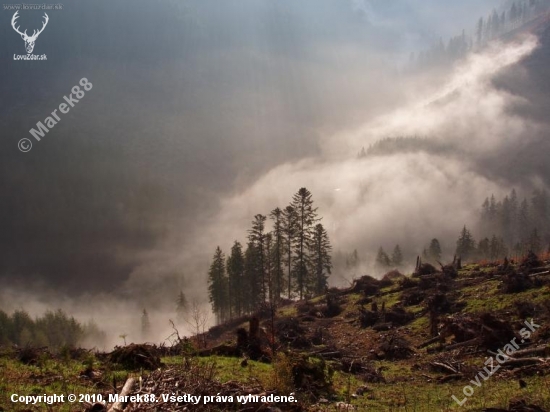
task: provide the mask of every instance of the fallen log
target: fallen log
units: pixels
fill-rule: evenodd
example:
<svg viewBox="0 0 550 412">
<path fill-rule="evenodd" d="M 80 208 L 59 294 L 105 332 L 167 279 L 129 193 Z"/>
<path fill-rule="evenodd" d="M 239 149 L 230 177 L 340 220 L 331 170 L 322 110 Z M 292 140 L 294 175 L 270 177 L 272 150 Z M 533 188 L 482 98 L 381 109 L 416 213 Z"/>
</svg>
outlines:
<svg viewBox="0 0 550 412">
<path fill-rule="evenodd" d="M 434 343 L 439 342 L 443 342 L 444 340 L 445 339 L 441 336 L 436 336 L 436 337 L 424 342 L 417 346 L 417 349 L 421 349 Z"/>
<path fill-rule="evenodd" d="M 121 391 L 119 395 L 119 398 L 123 398 L 129 395 L 132 391 L 132 389 L 134 385 L 135 379 L 133 378 L 128 378 Z M 122 412 L 124 409 L 124 402 L 118 401 L 113 404 L 108 410 L 108 412 Z"/>
<path fill-rule="evenodd" d="M 548 266 L 540 266 L 538 267 L 530 268 L 528 269 L 528 273 L 533 273 L 539 271 L 544 271 L 550 269 Z"/>
<path fill-rule="evenodd" d="M 444 383 L 455 380 L 459 380 L 463 378 L 464 376 L 461 374 L 451 374 L 453 375 L 449 375 L 439 378 L 438 381 L 440 383 Z"/>
<path fill-rule="evenodd" d="M 472 339 L 462 342 L 454 344 L 449 345 L 444 348 L 445 351 L 449 350 L 453 350 L 453 349 L 465 346 L 469 346 L 481 343 L 481 338 L 477 337 L 477 338 Z"/>
<path fill-rule="evenodd" d="M 430 365 L 434 367 L 436 369 L 442 369 L 449 373 L 454 374 L 458 374 L 458 372 L 456 369 L 449 365 L 444 363 L 438 362 L 431 362 Z"/>
<path fill-rule="evenodd" d="M 501 364 L 502 367 L 510 367 L 512 368 L 533 365 L 540 364 L 545 362 L 545 360 L 546 359 L 530 357 L 532 358 L 509 359 L 502 363 Z"/>
<path fill-rule="evenodd" d="M 393 328 L 393 324 L 392 322 L 388 322 L 386 323 L 375 324 L 372 328 L 375 331 L 379 331 L 377 332 L 383 331 L 387 331 Z"/>
<path fill-rule="evenodd" d="M 311 355 L 320 357 L 325 359 L 329 359 L 342 358 L 342 353 L 338 351 L 335 351 L 331 352 L 323 352 L 311 353 Z"/>
<path fill-rule="evenodd" d="M 546 345 L 545 346 L 541 346 L 533 348 L 524 349 L 522 350 L 518 350 L 514 352 L 509 356 L 512 358 L 518 358 L 516 357 L 522 358 L 528 356 L 538 355 L 541 356 L 546 356 L 550 355 L 550 346 Z"/>
</svg>

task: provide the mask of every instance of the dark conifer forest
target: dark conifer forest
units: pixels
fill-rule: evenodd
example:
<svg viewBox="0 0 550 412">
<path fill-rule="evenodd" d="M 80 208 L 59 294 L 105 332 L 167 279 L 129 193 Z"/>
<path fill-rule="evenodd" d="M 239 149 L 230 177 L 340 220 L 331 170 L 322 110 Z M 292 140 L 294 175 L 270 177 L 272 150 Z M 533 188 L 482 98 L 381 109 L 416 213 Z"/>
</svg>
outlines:
<svg viewBox="0 0 550 412">
<path fill-rule="evenodd" d="M 276 306 L 283 300 L 302 299 L 324 294 L 328 287 L 328 277 L 331 273 L 332 266 L 331 253 L 332 248 L 327 231 L 320 222 L 322 218 L 318 216 L 317 209 L 314 205 L 312 193 L 305 188 L 300 188 L 294 195 L 289 205 L 282 209 L 277 207 L 269 213 L 269 222 L 267 215 L 258 214 L 254 216 L 247 236 L 246 248 L 236 239 L 227 257 L 218 246 L 214 253 L 208 274 L 208 283 L 209 299 L 218 322 L 222 322 L 251 313 L 267 305 Z"/>
</svg>

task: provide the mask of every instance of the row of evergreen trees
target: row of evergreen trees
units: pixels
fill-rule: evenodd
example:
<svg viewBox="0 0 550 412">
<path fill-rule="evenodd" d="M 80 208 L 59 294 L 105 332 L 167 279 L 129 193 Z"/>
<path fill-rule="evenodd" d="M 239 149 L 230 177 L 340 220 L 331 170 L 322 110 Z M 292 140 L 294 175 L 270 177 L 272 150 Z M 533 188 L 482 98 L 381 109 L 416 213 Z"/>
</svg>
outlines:
<svg viewBox="0 0 550 412">
<path fill-rule="evenodd" d="M 490 240 L 488 236 L 483 238 L 478 242 L 475 241 L 474 237 L 468 229 L 464 226 L 456 243 L 455 256 L 460 257 L 463 261 L 482 260 L 496 260 L 511 256 L 510 255 L 510 250 L 506 245 L 502 237 L 497 237 L 496 235 L 492 235 Z M 519 256 L 525 255 L 530 248 L 528 248 L 524 252 L 516 254 Z"/>
<path fill-rule="evenodd" d="M 550 0 L 523 0 L 513 2 L 508 10 L 503 10 L 499 12 L 495 9 L 486 17 L 480 17 L 476 26 L 474 37 L 467 36 L 464 30 L 460 35 L 453 37 L 445 44 L 441 39 L 429 49 L 417 55 L 411 54 L 411 63 L 417 68 L 430 67 L 434 65 L 440 65 L 444 63 L 451 63 L 465 56 L 469 51 L 483 47 L 486 43 L 523 25 L 548 10 L 550 6 Z"/>
<path fill-rule="evenodd" d="M 378 269 L 384 270 L 388 269 L 392 267 L 396 268 L 400 268 L 403 264 L 403 255 L 400 246 L 396 245 L 391 256 L 386 253 L 382 246 L 379 248 L 376 259 L 376 265 Z"/>
<path fill-rule="evenodd" d="M 479 47 L 487 42 L 496 38 L 501 35 L 506 33 L 519 27 L 531 20 L 541 13 L 548 9 L 550 2 L 546 0 L 524 0 L 513 2 L 509 10 L 504 10 L 499 13 L 494 9 L 490 15 L 486 18 L 480 17 L 477 24 L 476 31 L 476 42 Z"/>
<path fill-rule="evenodd" d="M 482 203 L 479 227 L 481 238 L 478 243 L 466 226 L 462 229 L 457 243 L 456 254 L 466 260 L 479 259 L 485 259 L 490 260 L 501 259 L 507 256 L 525 256 L 530 250 L 538 254 L 549 250 L 550 242 L 550 199 L 546 191 L 536 189 L 529 199 L 525 197 L 520 200 L 515 190 L 498 202 L 493 194 Z"/>
<path fill-rule="evenodd" d="M 0 346 L 6 345 L 31 346 L 38 347 L 47 346 L 51 348 L 72 347 L 76 347 L 84 341 L 89 340 L 98 343 L 104 342 L 106 337 L 105 333 L 99 330 L 96 324 L 92 322 L 83 325 L 60 310 L 54 312 L 50 311 L 46 312 L 43 316 L 32 319 L 27 312 L 20 310 L 14 312 L 10 315 L 5 312 L 0 310 Z"/>
<path fill-rule="evenodd" d="M 537 253 L 544 252 L 550 243 L 550 200 L 546 191 L 542 190 L 535 190 L 530 199 L 524 198 L 520 200 L 514 189 L 510 194 L 498 201 L 492 196 L 484 201 L 481 212 L 480 221 L 480 227 L 481 233 L 491 239 L 499 239 L 502 248 L 506 248 L 510 254 L 519 255 L 525 255 L 529 249 Z"/>
<path fill-rule="evenodd" d="M 518 199 L 517 191 L 513 190 L 502 200 L 497 201 L 494 196 L 485 199 L 482 206 L 480 220 L 477 231 L 482 235 L 477 242 L 470 231 L 465 225 L 460 232 L 454 250 L 447 250 L 447 253 L 453 253 L 464 261 L 481 260 L 497 260 L 506 257 L 518 257 L 525 256 L 530 251 L 538 253 L 550 251 L 550 198 L 545 190 L 535 190 L 530 198 Z M 400 246 L 396 245 L 390 256 L 381 246 L 375 258 L 375 269 L 384 272 L 393 268 L 402 269 L 404 258 Z M 441 262 L 443 252 L 441 244 L 437 238 L 433 238 L 421 254 L 422 261 L 434 264 Z M 363 265 L 356 249 L 345 257 L 346 272 L 352 273 Z"/>
<path fill-rule="evenodd" d="M 320 222 L 316 209 L 313 205 L 312 194 L 305 188 L 301 188 L 293 197 L 291 203 L 284 209 L 276 208 L 270 212 L 269 217 L 272 223 L 271 232 L 266 228 L 267 216 L 258 214 L 254 217 L 251 228 L 248 232 L 248 241 L 245 249 L 239 241 L 235 241 L 227 258 L 219 246 L 216 248 L 208 275 L 208 284 L 209 298 L 214 312 L 219 322 L 257 310 L 261 305 L 269 302 L 276 304 L 282 297 L 302 299 L 306 297 L 324 293 L 327 286 L 327 280 L 332 268 L 331 247 L 327 231 Z"/>
<path fill-rule="evenodd" d="M 394 247 L 391 257 L 381 246 L 379 249 L 376 258 L 375 263 L 377 270 L 386 271 L 390 269 L 402 269 L 404 265 L 404 257 L 399 244 Z M 422 261 L 434 264 L 441 261 L 442 253 L 441 244 L 437 238 L 433 238 L 430 242 L 429 246 L 423 249 L 422 256 Z"/>
<path fill-rule="evenodd" d="M 455 256 L 459 257 L 465 261 L 472 260 L 495 260 L 510 256 L 510 252 L 514 251 L 517 256 L 525 256 L 530 249 L 538 253 L 542 251 L 540 237 L 535 243 L 532 236 L 524 243 L 520 249 L 512 249 L 507 246 L 503 238 L 494 234 L 490 237 L 484 237 L 477 243 L 470 231 L 464 226 L 459 235 L 454 252 Z M 376 269 L 382 271 L 386 271 L 390 269 L 399 269 L 403 267 L 403 255 L 399 245 L 396 245 L 391 256 L 386 253 L 382 247 L 379 248 L 375 261 Z M 423 262 L 435 265 L 441 263 L 443 253 L 441 243 L 437 238 L 433 238 L 430 242 L 429 246 L 423 249 L 421 256 Z M 350 265 L 347 260 L 346 265 Z"/>
</svg>

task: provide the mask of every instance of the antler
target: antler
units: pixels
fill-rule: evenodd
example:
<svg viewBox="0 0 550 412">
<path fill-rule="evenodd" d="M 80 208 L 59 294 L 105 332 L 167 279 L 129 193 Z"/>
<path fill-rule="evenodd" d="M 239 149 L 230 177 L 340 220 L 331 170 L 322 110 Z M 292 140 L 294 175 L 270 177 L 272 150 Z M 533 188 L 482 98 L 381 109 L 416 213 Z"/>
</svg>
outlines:
<svg viewBox="0 0 550 412">
<path fill-rule="evenodd" d="M 16 25 L 16 21 L 20 16 L 18 15 L 18 11 L 16 11 L 16 12 L 13 16 L 11 23 L 13 28 L 16 32 L 22 36 L 27 36 L 26 31 L 26 29 L 24 33 L 23 34 L 20 30 L 19 32 L 19 25 L 16 29 L 15 23 Z"/>
<path fill-rule="evenodd" d="M 45 28 L 49 21 L 49 18 L 46 12 L 44 17 L 45 19 L 44 23 L 43 21 L 43 26 L 37 33 L 35 29 L 33 32 L 33 35 L 29 38 L 34 39 L 36 39 L 41 33 Z"/>
</svg>

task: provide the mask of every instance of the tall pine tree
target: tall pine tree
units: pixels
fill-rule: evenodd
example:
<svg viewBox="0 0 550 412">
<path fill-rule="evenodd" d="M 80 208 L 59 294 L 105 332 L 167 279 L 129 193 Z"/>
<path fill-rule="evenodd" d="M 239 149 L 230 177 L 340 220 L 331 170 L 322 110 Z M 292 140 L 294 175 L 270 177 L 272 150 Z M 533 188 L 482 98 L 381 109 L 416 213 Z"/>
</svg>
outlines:
<svg viewBox="0 0 550 412">
<path fill-rule="evenodd" d="M 257 251 L 258 262 L 257 275 L 259 277 L 259 281 L 261 285 L 261 295 L 263 303 L 267 301 L 267 290 L 266 267 L 266 251 L 265 245 L 266 235 L 265 228 L 266 216 L 259 214 L 255 215 L 252 223 L 252 227 L 249 231 L 249 241 L 253 243 Z"/>
<path fill-rule="evenodd" d="M 150 333 L 150 322 L 148 313 L 144 307 L 142 314 L 141 321 L 141 331 L 142 339 L 147 340 Z"/>
<path fill-rule="evenodd" d="M 287 278 L 288 298 L 289 300 L 292 296 L 292 272 L 293 250 L 293 244 L 294 246 L 298 225 L 298 217 L 295 209 L 290 205 L 283 210 L 283 218 L 282 229 L 284 236 L 285 263 L 287 267 L 288 274 Z"/>
<path fill-rule="evenodd" d="M 438 239 L 437 238 L 433 238 L 430 243 L 428 250 L 429 261 L 434 262 L 434 263 L 441 260 L 442 252 L 440 243 Z"/>
<path fill-rule="evenodd" d="M 330 254 L 332 247 L 331 247 L 327 231 L 324 228 L 320 223 L 315 226 L 311 251 L 311 256 L 315 272 L 315 281 L 313 287 L 314 294 L 319 295 L 324 294 L 328 284 L 327 280 L 332 268 L 332 263 Z"/>
<path fill-rule="evenodd" d="M 260 263 L 260 257 L 259 252 L 256 246 L 253 242 L 249 242 L 244 255 L 245 256 L 244 263 L 244 278 L 245 280 L 243 286 L 243 308 L 245 312 L 250 313 L 254 312 L 262 302 L 262 294 Z"/>
<path fill-rule="evenodd" d="M 231 249 L 231 253 L 227 260 L 226 266 L 228 279 L 228 296 L 230 313 L 230 317 L 235 316 L 241 316 L 244 311 L 244 307 L 243 303 L 244 299 L 243 292 L 245 288 L 244 278 L 245 262 L 241 242 L 235 241 Z"/>
<path fill-rule="evenodd" d="M 284 245 L 284 234 L 283 211 L 278 207 L 270 213 L 270 216 L 273 221 L 273 229 L 272 234 L 273 238 L 272 257 L 272 268 L 274 292 L 275 299 L 277 300 L 281 297 L 283 290 L 283 282 L 284 278 L 283 267 Z"/>
<path fill-rule="evenodd" d="M 310 257 L 308 251 L 310 248 L 313 236 L 313 227 L 318 220 L 316 210 L 313 206 L 312 194 L 305 188 L 301 188 L 293 197 L 291 205 L 297 213 L 297 227 L 295 240 L 293 270 L 295 274 L 297 292 L 300 299 L 302 301 L 308 283 L 312 274 L 312 266 Z"/>
<path fill-rule="evenodd" d="M 388 270 L 391 264 L 391 260 L 387 253 L 386 253 L 382 247 L 380 247 L 377 254 L 376 261 L 376 266 L 377 266 L 379 270 Z"/>
<path fill-rule="evenodd" d="M 176 300 L 176 315 L 178 322 L 182 322 L 184 320 L 188 307 L 187 299 L 186 298 L 184 292 L 180 290 L 180 292 Z"/>
<path fill-rule="evenodd" d="M 460 257 L 464 260 L 467 260 L 473 256 L 475 252 L 476 247 L 475 241 L 469 230 L 464 226 L 459 237 L 457 241 L 456 255 Z"/>
<path fill-rule="evenodd" d="M 399 245 L 397 244 L 394 249 L 392 254 L 391 261 L 392 265 L 397 268 L 401 267 L 403 263 L 403 257 L 401 249 Z"/>
<path fill-rule="evenodd" d="M 225 311 L 227 308 L 227 283 L 225 267 L 225 257 L 220 247 L 218 246 L 214 254 L 213 260 L 211 264 L 208 276 L 208 284 L 209 298 L 213 311 L 216 316 L 218 323 L 225 320 Z"/>
</svg>

